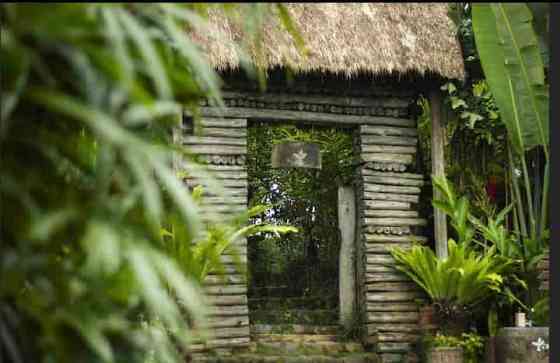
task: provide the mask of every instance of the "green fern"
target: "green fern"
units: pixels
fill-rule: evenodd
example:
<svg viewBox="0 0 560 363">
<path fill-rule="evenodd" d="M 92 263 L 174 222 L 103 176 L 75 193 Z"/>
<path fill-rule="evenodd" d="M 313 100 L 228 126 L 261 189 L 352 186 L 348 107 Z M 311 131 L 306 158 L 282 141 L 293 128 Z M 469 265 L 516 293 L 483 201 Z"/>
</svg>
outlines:
<svg viewBox="0 0 560 363">
<path fill-rule="evenodd" d="M 453 304 L 472 307 L 484 301 L 491 296 L 501 291 L 503 280 L 501 273 L 505 270 L 509 263 L 496 258 L 495 251 L 489 251 L 485 255 L 481 256 L 464 244 L 458 244 L 450 238 L 448 242 L 449 256 L 445 259 L 439 259 L 429 247 L 416 245 L 409 250 L 394 248 L 391 252 L 397 263 L 396 268 L 406 274 L 426 292 L 433 302 L 448 304 Z"/>
</svg>

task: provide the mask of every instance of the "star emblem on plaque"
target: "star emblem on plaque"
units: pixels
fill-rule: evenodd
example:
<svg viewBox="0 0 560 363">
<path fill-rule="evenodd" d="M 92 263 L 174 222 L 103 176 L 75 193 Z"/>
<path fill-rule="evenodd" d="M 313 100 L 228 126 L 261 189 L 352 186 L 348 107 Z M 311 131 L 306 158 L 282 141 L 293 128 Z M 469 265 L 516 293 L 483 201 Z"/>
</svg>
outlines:
<svg viewBox="0 0 560 363">
<path fill-rule="evenodd" d="M 305 142 L 283 142 L 285 143 L 274 144 L 272 150 L 272 168 L 298 168 L 321 169 L 321 159 L 320 148 L 318 144 Z"/>
</svg>

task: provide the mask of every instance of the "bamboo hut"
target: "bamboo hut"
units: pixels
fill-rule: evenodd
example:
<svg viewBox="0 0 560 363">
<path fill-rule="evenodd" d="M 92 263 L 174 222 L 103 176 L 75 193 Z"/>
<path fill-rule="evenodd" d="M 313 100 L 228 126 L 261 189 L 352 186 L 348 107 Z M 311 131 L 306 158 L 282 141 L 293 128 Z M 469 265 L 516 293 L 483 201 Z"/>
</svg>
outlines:
<svg viewBox="0 0 560 363">
<path fill-rule="evenodd" d="M 414 285 L 391 266 L 390 247 L 410 245 L 413 240 L 426 240 L 415 232 L 427 222 L 416 210 L 420 192 L 429 176 L 409 172 L 417 150 L 417 136 L 414 106 L 420 94 L 429 95 L 432 103 L 433 173 L 442 174 L 442 135 L 439 117 L 439 88 L 446 79 L 462 80 L 465 72 L 460 45 L 455 36 L 455 26 L 447 14 L 447 4 L 322 3 L 314 4 L 297 3 L 286 5 L 304 41 L 307 56 L 300 54 L 294 40 L 275 18 L 266 20 L 260 49 L 252 49 L 249 55 L 256 64 L 267 69 L 269 78 L 266 92 L 260 92 L 256 84 L 241 75 L 240 67 L 241 59 L 234 44 L 242 39 L 242 29 L 218 12 L 210 12 L 210 29 L 203 34 L 193 34 L 192 37 L 223 76 L 225 109 L 203 102 L 201 106 L 202 135 L 180 134 L 181 142 L 208 164 L 208 170 L 223 182 L 228 198 L 223 199 L 211 198 L 206 207 L 209 212 L 226 215 L 247 207 L 247 172 L 245 166 L 247 124 L 254 120 L 260 120 L 346 126 L 353 129 L 357 156 L 359 160 L 354 183 L 356 198 L 354 255 L 356 277 L 354 295 L 357 316 L 366 331 L 364 342 L 386 362 L 396 361 L 409 352 L 417 336 L 418 308 L 414 300 L 422 296 Z M 225 280 L 210 275 L 207 290 L 215 306 L 212 322 L 216 336 L 204 347 L 225 350 L 248 346 L 251 342 L 246 282 L 233 265 L 228 265 L 228 275 Z M 446 254 L 441 248 L 445 236 L 444 217 L 435 215 L 436 237 L 440 255 Z M 242 260 L 246 262 L 246 241 L 239 241 L 238 245 Z M 288 70 L 294 74 L 293 82 L 287 83 L 283 75 Z M 202 179 L 189 179 L 188 184 L 202 184 Z M 226 264 L 233 260 L 225 255 Z"/>
</svg>

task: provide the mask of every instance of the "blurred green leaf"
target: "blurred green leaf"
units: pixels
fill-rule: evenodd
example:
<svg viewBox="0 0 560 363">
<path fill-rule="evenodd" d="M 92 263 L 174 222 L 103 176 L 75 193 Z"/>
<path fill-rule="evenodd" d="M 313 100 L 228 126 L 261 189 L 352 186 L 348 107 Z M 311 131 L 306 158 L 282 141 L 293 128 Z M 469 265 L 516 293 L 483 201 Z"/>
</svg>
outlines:
<svg viewBox="0 0 560 363">
<path fill-rule="evenodd" d="M 151 39 L 134 17 L 127 12 L 123 11 L 118 12 L 119 19 L 129 36 L 133 41 L 146 63 L 150 65 L 146 69 L 153 81 L 160 97 L 164 99 L 170 99 L 172 94 L 168 79 L 167 73 Z"/>
<path fill-rule="evenodd" d="M 78 216 L 77 210 L 70 208 L 58 210 L 41 215 L 38 219 L 30 228 L 30 236 L 32 239 L 45 240 L 51 237 L 55 233 L 66 226 L 70 222 Z"/>
<path fill-rule="evenodd" d="M 240 262 L 231 246 L 236 232 L 247 223 L 204 225 L 198 213 L 198 204 L 204 196 L 200 187 L 191 194 L 180 178 L 180 171 L 206 179 L 205 188 L 218 195 L 224 188 L 173 138 L 185 110 L 198 117 L 199 100 L 206 99 L 222 106 L 219 76 L 185 30 L 207 30 L 208 8 L 240 11 L 252 21 L 251 31 L 260 31 L 263 21 L 272 14 L 268 5 L 188 4 L 82 4 L 1 4 L 2 36 L 1 45 L 3 92 L 0 135 L 3 149 L 0 188 L 3 212 L 3 252 L 0 257 L 0 272 L 9 282 L 1 292 L 19 324 L 13 325 L 14 335 L 5 334 L 4 318 L 1 323 L 0 345 L 9 347 L 11 356 L 24 361 L 66 362 L 91 361 L 145 363 L 148 358 L 158 362 L 179 362 L 194 339 L 205 339 L 207 302 L 199 285 L 207 274 L 222 270 L 221 254 L 231 253 L 235 262 Z M 236 47 L 247 44 L 261 37 L 247 33 Z M 16 335 L 25 345 L 12 344 Z M 207 242 L 196 245 L 192 241 L 202 238 Z"/>
<path fill-rule="evenodd" d="M 86 253 L 86 262 L 84 266 L 89 275 L 94 275 L 98 274 L 103 275 L 109 275 L 115 273 L 121 265 L 121 246 L 119 242 L 120 236 L 115 231 L 114 227 L 101 222 L 91 221 L 86 230 L 85 234 L 81 243 Z"/>
</svg>

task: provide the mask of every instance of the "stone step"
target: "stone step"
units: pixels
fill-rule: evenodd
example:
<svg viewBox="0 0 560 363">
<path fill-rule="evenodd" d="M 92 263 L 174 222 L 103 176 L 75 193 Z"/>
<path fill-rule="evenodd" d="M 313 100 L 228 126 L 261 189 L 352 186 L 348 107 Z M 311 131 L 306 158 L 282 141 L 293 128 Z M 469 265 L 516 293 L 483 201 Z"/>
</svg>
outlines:
<svg viewBox="0 0 560 363">
<path fill-rule="evenodd" d="M 336 335 L 328 334 L 274 334 L 276 333 L 266 334 L 261 333 L 257 334 L 252 334 L 253 340 L 257 342 L 309 342 L 334 342 L 338 339 Z"/>
<path fill-rule="evenodd" d="M 402 354 L 394 353 L 384 353 L 378 355 L 378 362 L 381 363 L 400 363 L 404 362 L 409 363 L 416 363 L 420 362 L 419 358 L 413 353 Z"/>
<path fill-rule="evenodd" d="M 251 308 L 256 310 L 263 309 L 276 309 L 280 306 L 284 309 L 293 309 L 297 310 L 308 309 L 322 309 L 329 308 L 336 305 L 338 297 L 331 297 L 324 295 L 320 301 L 317 297 L 301 298 L 303 297 L 291 297 L 279 296 L 281 297 L 270 296 L 257 298 L 253 297 L 253 293 L 251 289 L 249 293 L 250 296 L 248 301 Z"/>
<path fill-rule="evenodd" d="M 266 351 L 272 354 L 276 353 L 281 354 L 287 354 L 299 352 L 303 354 L 308 354 L 312 353 L 319 354 L 329 354 L 327 355 L 346 353 L 354 353 L 363 352 L 364 350 L 363 346 L 359 343 L 347 342 L 323 341 L 303 341 L 261 341 L 257 343 L 257 350 L 262 351 Z"/>
<path fill-rule="evenodd" d="M 291 323 L 302 324 L 325 325 L 330 325 L 338 321 L 338 311 L 335 309 L 289 309 L 285 310 L 265 309 L 250 309 L 250 316 L 252 321 L 266 322 L 274 324 L 287 324 Z"/>
<path fill-rule="evenodd" d="M 332 356 L 320 354 L 296 355 L 274 355 L 252 354 L 242 354 L 225 357 L 198 357 L 191 362 L 218 363 L 317 363 L 380 363 L 378 356 L 374 353 L 351 353 L 336 356 Z"/>
<path fill-rule="evenodd" d="M 337 325 L 323 325 L 301 324 L 252 324 L 250 327 L 251 334 L 330 334 L 335 335 L 341 328 Z"/>
</svg>

